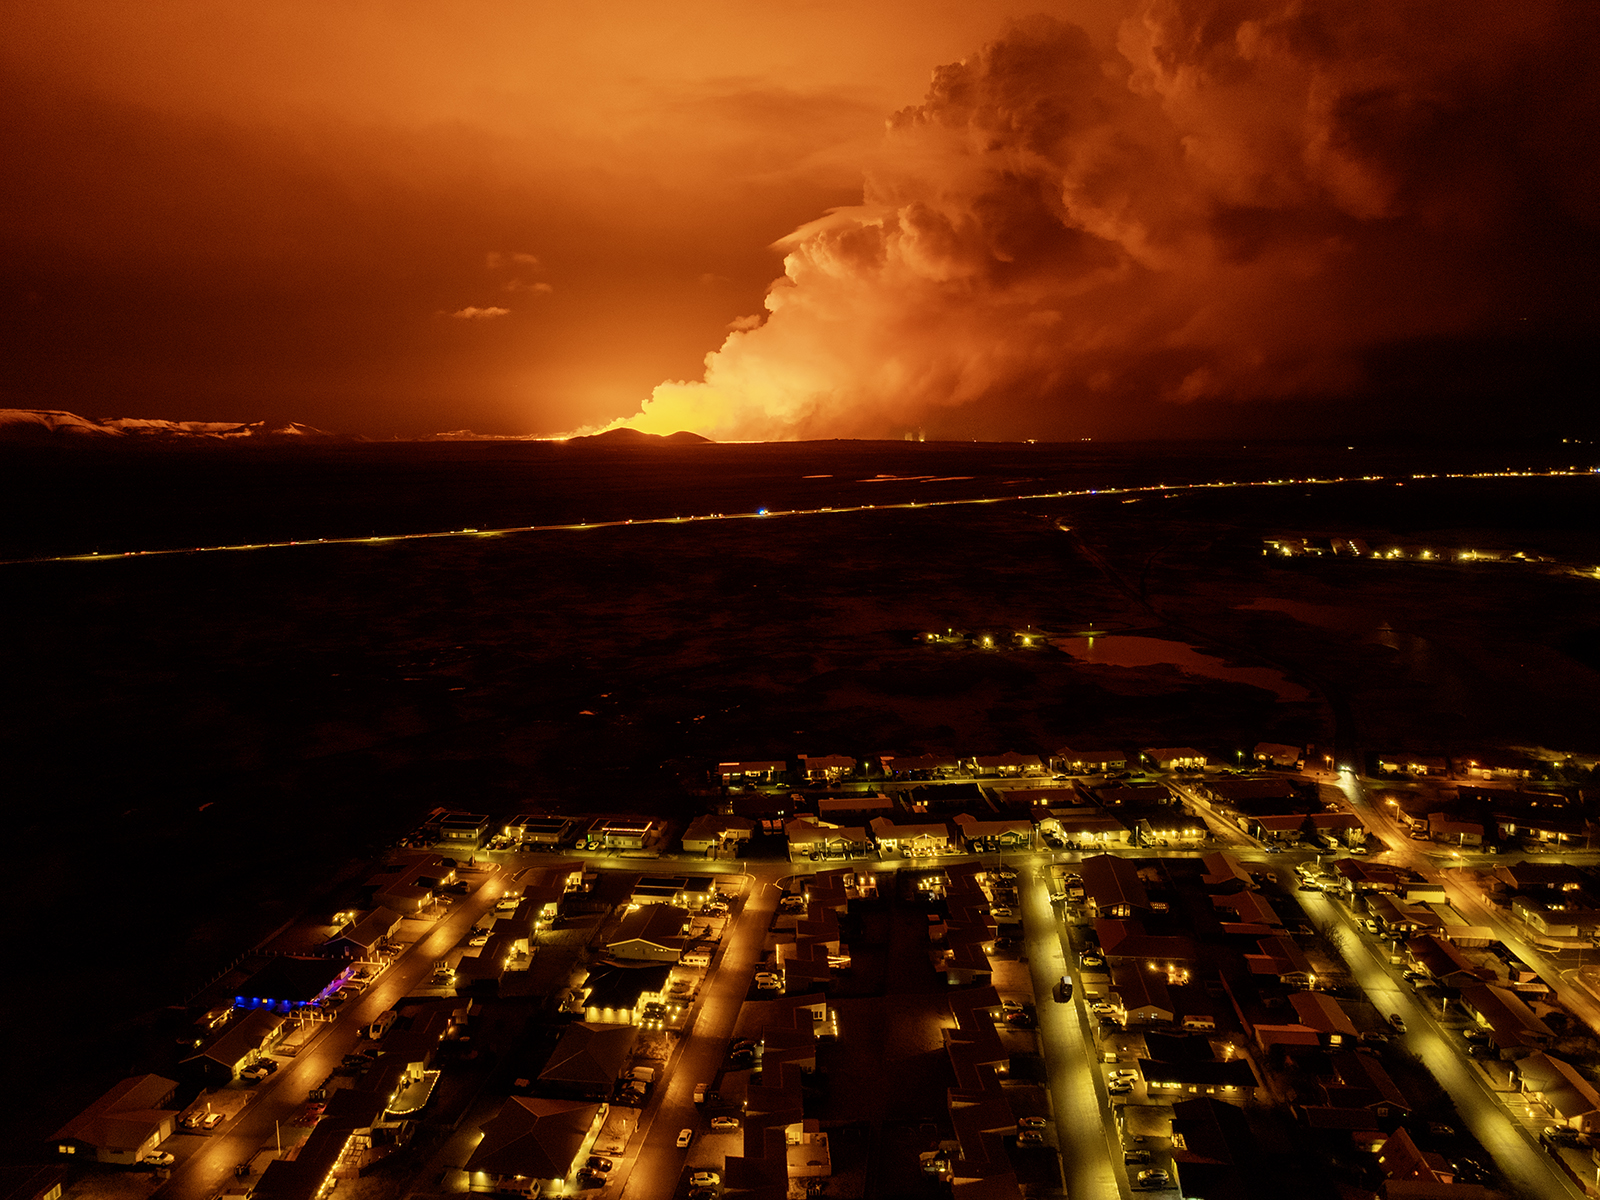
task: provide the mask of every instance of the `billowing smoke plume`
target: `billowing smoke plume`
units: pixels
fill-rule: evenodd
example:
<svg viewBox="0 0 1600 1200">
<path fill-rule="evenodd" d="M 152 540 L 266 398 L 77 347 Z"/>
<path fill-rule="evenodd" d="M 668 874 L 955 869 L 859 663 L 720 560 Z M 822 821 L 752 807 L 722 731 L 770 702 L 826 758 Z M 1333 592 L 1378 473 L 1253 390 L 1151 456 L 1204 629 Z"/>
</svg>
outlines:
<svg viewBox="0 0 1600 1200">
<path fill-rule="evenodd" d="M 688 428 L 717 438 L 894 437 L 918 427 L 989 431 L 989 436 L 1070 435 L 1085 415 L 1167 403 L 1361 394 L 1395 348 L 1523 337 L 1588 326 L 1595 312 L 1585 277 L 1600 227 L 1596 24 L 1589 5 L 1340 0 L 1156 0 L 1131 7 L 1113 47 L 1097 47 L 1083 30 L 1044 17 L 1018 25 L 970 60 L 937 69 L 925 103 L 894 115 L 860 206 L 836 211 L 794 233 L 759 326 L 742 321 L 707 361 L 704 382 L 664 382 L 626 425 L 658 433 Z"/>
</svg>

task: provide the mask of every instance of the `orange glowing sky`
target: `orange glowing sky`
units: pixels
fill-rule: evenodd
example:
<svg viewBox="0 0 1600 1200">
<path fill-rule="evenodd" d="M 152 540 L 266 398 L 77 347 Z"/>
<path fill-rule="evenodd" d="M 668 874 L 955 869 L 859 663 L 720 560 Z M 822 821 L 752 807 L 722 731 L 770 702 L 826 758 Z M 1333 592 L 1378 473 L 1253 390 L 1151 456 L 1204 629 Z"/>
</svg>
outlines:
<svg viewBox="0 0 1600 1200">
<path fill-rule="evenodd" d="M 1469 21 L 1457 5 L 1257 0 L 1106 0 L 1102 3 L 533 4 L 40 2 L 12 9 L 1 49 L 0 406 L 64 408 L 94 416 L 293 420 L 381 437 L 449 430 L 545 435 L 622 420 L 660 433 L 687 426 L 715 436 L 1067 436 L 1151 432 L 1265 400 L 1277 422 L 1308 397 L 1376 396 L 1435 380 L 1449 362 L 1516 375 L 1531 356 L 1563 362 L 1593 334 L 1595 303 L 1587 278 L 1597 242 L 1596 23 L 1587 5 L 1485 6 Z"/>
</svg>

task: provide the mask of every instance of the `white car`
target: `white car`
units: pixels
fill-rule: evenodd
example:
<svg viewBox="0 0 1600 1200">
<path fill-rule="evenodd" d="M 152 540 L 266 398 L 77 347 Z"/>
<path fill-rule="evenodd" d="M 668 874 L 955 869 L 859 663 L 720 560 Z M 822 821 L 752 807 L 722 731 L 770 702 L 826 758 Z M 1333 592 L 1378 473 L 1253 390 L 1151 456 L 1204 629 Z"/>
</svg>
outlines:
<svg viewBox="0 0 1600 1200">
<path fill-rule="evenodd" d="M 693 1130 L 689 1128 L 683 1128 L 677 1136 L 676 1143 L 677 1148 L 686 1148 L 691 1144 L 693 1137 Z"/>
<path fill-rule="evenodd" d="M 692 1173 L 689 1182 L 691 1187 L 713 1187 L 719 1182 L 719 1176 L 716 1172 L 702 1170 Z"/>
</svg>

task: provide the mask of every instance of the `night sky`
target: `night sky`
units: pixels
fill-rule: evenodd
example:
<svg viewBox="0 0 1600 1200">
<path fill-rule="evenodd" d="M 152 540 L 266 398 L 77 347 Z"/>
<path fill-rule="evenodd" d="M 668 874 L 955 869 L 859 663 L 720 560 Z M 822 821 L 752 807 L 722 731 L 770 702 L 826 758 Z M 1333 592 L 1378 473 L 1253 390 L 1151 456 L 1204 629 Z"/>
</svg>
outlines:
<svg viewBox="0 0 1600 1200">
<path fill-rule="evenodd" d="M 289 421 L 382 438 L 445 431 L 548 436 L 622 421 L 656 433 L 688 428 L 716 438 L 891 437 L 1059 438 L 1531 423 L 1560 432 L 1588 425 L 1600 236 L 1600 10 L 1590 5 L 1194 0 L 1075 3 L 610 3 L 585 6 L 158 2 L 134 5 L 44 0 L 9 11 L 0 68 L 0 407 L 65 409 L 93 417 Z"/>
</svg>

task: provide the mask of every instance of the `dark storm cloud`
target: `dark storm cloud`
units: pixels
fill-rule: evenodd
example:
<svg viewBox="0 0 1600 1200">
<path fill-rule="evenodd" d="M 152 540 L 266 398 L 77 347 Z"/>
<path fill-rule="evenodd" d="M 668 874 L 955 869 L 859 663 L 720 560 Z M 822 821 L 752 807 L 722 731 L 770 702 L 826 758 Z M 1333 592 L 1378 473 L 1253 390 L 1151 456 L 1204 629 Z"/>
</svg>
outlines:
<svg viewBox="0 0 1600 1200">
<path fill-rule="evenodd" d="M 968 60 L 938 69 L 923 104 L 896 114 L 859 206 L 835 211 L 786 240 L 785 275 L 769 290 L 764 324 L 735 330 L 708 360 L 704 383 L 663 383 L 631 426 L 738 437 L 893 436 L 918 425 L 1000 436 L 1069 434 L 1087 424 L 1129 433 L 1168 414 L 1266 398 L 1385 396 L 1420 405 L 1486 386 L 1474 368 L 1494 364 L 1492 386 L 1526 384 L 1553 347 L 1568 356 L 1593 332 L 1596 309 L 1589 277 L 1597 240 L 1600 27 L 1588 6 L 1159 1 L 1130 7 L 1110 48 L 1068 23 L 1027 19 Z M 1500 396 L 1509 412 L 1529 397 Z"/>
</svg>

